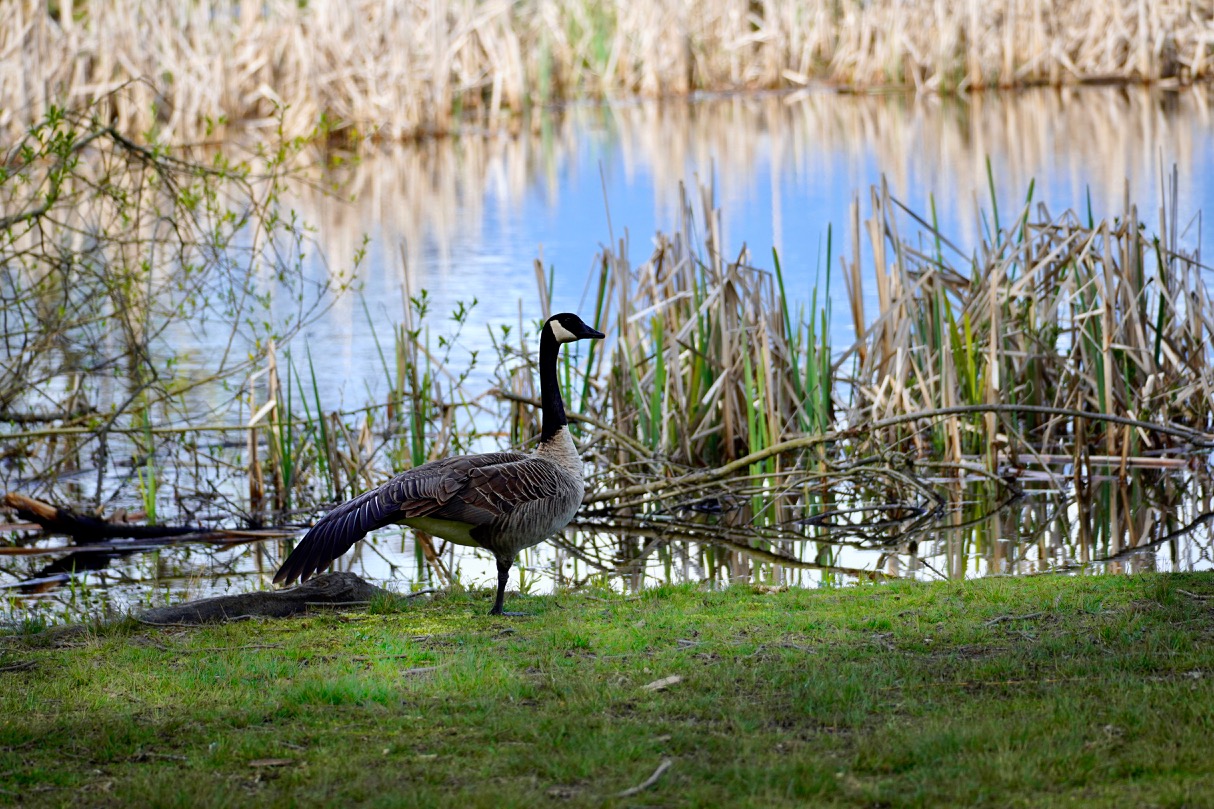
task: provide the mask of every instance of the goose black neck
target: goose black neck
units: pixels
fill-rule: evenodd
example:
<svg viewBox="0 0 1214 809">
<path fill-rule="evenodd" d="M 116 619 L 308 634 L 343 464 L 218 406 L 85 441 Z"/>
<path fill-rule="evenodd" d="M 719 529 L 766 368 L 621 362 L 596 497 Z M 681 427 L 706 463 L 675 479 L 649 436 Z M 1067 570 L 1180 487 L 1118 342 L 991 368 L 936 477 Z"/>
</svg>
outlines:
<svg viewBox="0 0 1214 809">
<path fill-rule="evenodd" d="M 549 441 L 567 424 L 567 420 L 559 385 L 557 373 L 557 361 L 559 350 L 559 344 L 549 327 L 545 325 L 541 335 L 539 357 L 539 365 L 542 413 L 542 428 L 540 438 L 541 443 Z"/>
</svg>

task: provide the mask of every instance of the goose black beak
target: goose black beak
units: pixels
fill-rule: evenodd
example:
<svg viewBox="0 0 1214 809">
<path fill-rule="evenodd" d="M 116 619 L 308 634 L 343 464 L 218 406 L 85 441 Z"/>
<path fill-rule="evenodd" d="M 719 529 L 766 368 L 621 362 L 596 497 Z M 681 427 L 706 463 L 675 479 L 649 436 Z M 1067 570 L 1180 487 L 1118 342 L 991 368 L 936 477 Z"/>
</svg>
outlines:
<svg viewBox="0 0 1214 809">
<path fill-rule="evenodd" d="M 579 339 L 604 339 L 605 337 L 604 333 L 598 331 L 587 325 L 585 325 L 583 330 L 578 336 Z"/>
</svg>

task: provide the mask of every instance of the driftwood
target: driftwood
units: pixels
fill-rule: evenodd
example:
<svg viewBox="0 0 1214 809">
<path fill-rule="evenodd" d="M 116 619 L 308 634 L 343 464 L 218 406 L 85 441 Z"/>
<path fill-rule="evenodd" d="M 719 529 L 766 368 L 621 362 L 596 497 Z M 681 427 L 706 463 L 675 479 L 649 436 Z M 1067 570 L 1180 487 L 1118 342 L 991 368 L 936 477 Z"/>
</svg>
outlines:
<svg viewBox="0 0 1214 809">
<path fill-rule="evenodd" d="M 292 588 L 276 591 L 264 591 L 215 597 L 147 611 L 136 617 L 140 622 L 152 625 L 196 624 L 231 621 L 252 617 L 284 617 L 307 611 L 310 606 L 333 606 L 365 604 L 378 596 L 392 596 L 388 591 L 368 583 L 353 573 L 345 572 L 332 572 L 317 576 Z"/>
<path fill-rule="evenodd" d="M 3 504 L 16 510 L 20 518 L 36 523 L 49 533 L 66 534 L 78 542 L 82 540 L 100 540 L 118 538 L 151 539 L 201 532 L 205 529 L 186 526 L 160 526 L 134 525 L 121 522 L 111 522 L 85 515 L 78 514 L 67 508 L 62 508 L 16 493 L 4 494 Z"/>
<path fill-rule="evenodd" d="M 136 540 L 107 540 L 98 542 L 47 547 L 43 546 L 23 547 L 0 546 L 0 556 L 23 556 L 27 557 L 96 554 L 116 554 L 120 555 L 163 548 L 170 545 L 194 543 L 205 543 L 214 545 L 227 546 L 290 538 L 299 534 L 301 530 L 294 528 L 272 528 L 252 530 L 223 529 Z"/>
</svg>

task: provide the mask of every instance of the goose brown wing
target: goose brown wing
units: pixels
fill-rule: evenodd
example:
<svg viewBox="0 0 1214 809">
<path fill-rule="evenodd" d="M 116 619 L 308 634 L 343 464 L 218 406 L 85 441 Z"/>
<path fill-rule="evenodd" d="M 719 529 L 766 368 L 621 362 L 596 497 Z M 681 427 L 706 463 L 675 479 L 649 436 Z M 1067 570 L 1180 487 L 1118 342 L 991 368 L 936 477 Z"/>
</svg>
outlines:
<svg viewBox="0 0 1214 809">
<path fill-rule="evenodd" d="M 508 452 L 499 452 L 449 458 L 428 463 L 401 473 L 386 483 L 336 507 L 319 520 L 308 532 L 276 573 L 273 582 L 289 584 L 298 579 L 305 580 L 343 554 L 368 532 L 411 517 L 433 516 L 481 525 L 502 515 L 496 508 L 504 503 L 490 492 L 481 497 L 467 496 L 470 491 L 475 492 L 485 479 L 498 477 L 488 470 L 507 468 L 531 460 L 531 456 Z"/>
<path fill-rule="evenodd" d="M 570 484 L 564 473 L 552 462 L 533 456 L 522 456 L 516 461 L 471 469 L 458 496 L 431 512 L 429 516 L 481 525 L 492 520 L 502 520 L 527 503 L 546 500 L 559 496 Z M 487 521 L 481 515 L 490 515 Z"/>
</svg>

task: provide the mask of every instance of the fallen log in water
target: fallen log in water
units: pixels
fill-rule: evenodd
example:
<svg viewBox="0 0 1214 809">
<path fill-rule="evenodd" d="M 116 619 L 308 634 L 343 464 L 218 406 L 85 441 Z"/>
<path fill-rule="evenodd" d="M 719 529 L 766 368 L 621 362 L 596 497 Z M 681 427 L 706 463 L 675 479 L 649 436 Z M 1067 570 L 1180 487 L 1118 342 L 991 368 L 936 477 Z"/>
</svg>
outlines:
<svg viewBox="0 0 1214 809">
<path fill-rule="evenodd" d="M 168 526 L 134 525 L 123 522 L 110 522 L 94 517 L 78 514 L 68 508 L 62 508 L 16 493 L 11 492 L 4 495 L 3 504 L 15 510 L 20 518 L 36 523 L 49 533 L 67 534 L 78 542 L 82 540 L 102 540 L 116 538 L 153 539 L 199 532 L 206 530 L 190 526 Z"/>
<path fill-rule="evenodd" d="M 285 617 L 307 611 L 310 606 L 351 606 L 365 604 L 377 597 L 393 597 L 390 592 L 365 581 L 351 572 L 331 572 L 320 575 L 289 589 L 276 591 L 263 591 L 215 597 L 147 611 L 136 617 L 140 622 L 152 625 L 195 624 L 221 622 L 257 617 Z"/>
<path fill-rule="evenodd" d="M 52 546 L 14 547 L 0 546 L 0 557 L 9 556 L 57 556 L 87 554 L 126 554 L 141 551 L 157 550 L 165 547 L 192 544 L 207 544 L 223 548 L 273 540 L 287 539 L 298 535 L 301 530 L 294 528 L 272 528 L 270 529 L 244 530 L 223 529 L 133 540 L 107 540 L 93 543 Z"/>
</svg>

